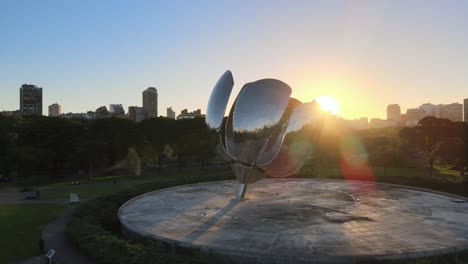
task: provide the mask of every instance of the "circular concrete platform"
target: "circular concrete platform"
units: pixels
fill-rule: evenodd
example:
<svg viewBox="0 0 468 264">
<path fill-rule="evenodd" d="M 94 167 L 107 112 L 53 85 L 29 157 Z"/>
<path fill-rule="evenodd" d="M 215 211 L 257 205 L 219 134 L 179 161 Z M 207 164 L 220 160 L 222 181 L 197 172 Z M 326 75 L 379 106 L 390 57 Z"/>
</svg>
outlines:
<svg viewBox="0 0 468 264">
<path fill-rule="evenodd" d="M 468 249 L 468 202 L 461 197 L 405 188 L 401 186 L 350 181 L 299 179 L 265 179 L 249 186 L 245 200 L 233 200 L 238 183 L 234 181 L 226 181 L 180 186 L 148 193 L 134 198 L 120 208 L 119 217 L 125 231 L 130 235 L 148 237 L 167 242 L 178 248 L 195 248 L 236 263 L 345 263 L 374 260 L 414 258 L 456 252 Z"/>
</svg>

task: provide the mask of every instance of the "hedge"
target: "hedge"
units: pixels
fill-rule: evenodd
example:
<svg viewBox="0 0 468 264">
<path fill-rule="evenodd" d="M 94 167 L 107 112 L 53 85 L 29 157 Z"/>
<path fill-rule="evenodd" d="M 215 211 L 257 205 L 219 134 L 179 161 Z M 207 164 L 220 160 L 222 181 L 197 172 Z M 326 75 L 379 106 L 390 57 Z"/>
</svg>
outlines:
<svg viewBox="0 0 468 264">
<path fill-rule="evenodd" d="M 163 188 L 185 184 L 219 180 L 225 180 L 217 176 L 202 176 L 198 178 L 187 178 L 142 185 L 107 196 L 98 198 L 78 205 L 70 221 L 67 226 L 66 233 L 67 237 L 84 253 L 94 260 L 97 264 L 114 264 L 118 263 L 127 264 L 166 264 L 173 263 L 178 264 L 193 263 L 197 264 L 208 263 L 214 263 L 214 260 L 202 256 L 197 252 L 190 252 L 191 256 L 181 256 L 171 254 L 163 243 L 151 240 L 139 241 L 134 241 L 126 239 L 120 233 L 121 229 L 117 214 L 120 206 L 131 198 L 146 192 Z"/>
<path fill-rule="evenodd" d="M 226 180 L 217 176 L 202 176 L 198 178 L 188 178 L 150 184 L 146 184 L 111 195 L 95 199 L 79 205 L 76 209 L 71 220 L 67 226 L 66 233 L 69 239 L 78 246 L 81 250 L 92 258 L 97 264 L 182 264 L 191 263 L 195 264 L 216 263 L 220 263 L 219 259 L 210 259 L 201 255 L 197 252 L 189 251 L 186 252 L 189 256 L 172 255 L 163 243 L 152 240 L 138 241 L 134 241 L 126 239 L 120 233 L 121 229 L 117 214 L 121 205 L 133 197 L 154 190 L 185 184 L 221 180 Z M 409 260 L 404 261 L 400 260 L 379 261 L 380 264 L 392 263 L 423 264 L 444 264 L 449 263 L 468 264 L 468 252 L 463 252 L 458 254 L 449 254 Z M 369 263 L 365 261 L 361 263 Z"/>
</svg>

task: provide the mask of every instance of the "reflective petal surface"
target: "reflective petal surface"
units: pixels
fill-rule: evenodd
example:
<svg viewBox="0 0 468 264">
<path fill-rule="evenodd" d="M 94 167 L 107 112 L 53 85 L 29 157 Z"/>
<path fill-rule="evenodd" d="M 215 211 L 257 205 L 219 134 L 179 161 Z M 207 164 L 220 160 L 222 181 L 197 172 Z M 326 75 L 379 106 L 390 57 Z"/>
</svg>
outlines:
<svg viewBox="0 0 468 264">
<path fill-rule="evenodd" d="M 280 129 L 276 130 L 266 143 L 264 147 L 259 154 L 256 162 L 257 166 L 265 166 L 271 162 L 277 155 L 279 152 L 284 139 L 284 137 L 286 133 L 286 125 L 285 125 Z"/>
<path fill-rule="evenodd" d="M 219 129 L 220 126 L 224 117 L 225 112 L 234 84 L 232 73 L 228 70 L 222 75 L 216 84 L 210 96 L 207 108 L 206 117 L 206 122 L 210 129 Z"/>
<path fill-rule="evenodd" d="M 224 125 L 224 135 L 221 135 L 221 137 L 224 137 L 224 146 L 228 155 L 233 156 L 235 155 L 235 147 L 234 140 L 233 121 L 234 107 L 237 101 L 237 98 L 236 100 L 233 104 L 229 112 L 229 114 Z"/>
<path fill-rule="evenodd" d="M 273 79 L 265 79 L 246 84 L 242 89 L 237 98 L 227 122 L 226 130 L 226 134 L 228 153 L 235 157 L 241 162 L 249 164 L 253 164 L 257 161 L 259 154 L 262 150 L 270 137 L 279 129 L 281 129 L 281 120 L 288 103 L 291 92 L 291 88 L 283 82 Z M 229 131 L 232 125 L 232 132 Z"/>
<path fill-rule="evenodd" d="M 315 146 L 314 146 L 320 133 L 321 123 L 321 113 L 318 106 L 315 102 L 303 104 L 295 108 L 289 119 L 286 135 L 279 153 L 271 163 L 270 163 L 264 168 L 266 176 L 273 177 L 286 177 L 291 176 L 297 173 L 303 165 L 305 161 L 311 154 Z"/>
<path fill-rule="evenodd" d="M 286 132 L 286 124 L 295 108 L 302 104 L 300 101 L 294 98 L 290 98 L 286 109 L 285 110 L 281 119 L 281 124 L 283 124 L 282 128 L 275 131 L 266 144 L 264 149 L 259 155 L 257 162 L 257 166 L 264 166 L 271 162 L 278 154 L 284 139 Z"/>
<path fill-rule="evenodd" d="M 309 125 L 316 124 L 320 120 L 321 114 L 319 105 L 315 101 L 313 102 L 303 103 L 295 108 L 292 113 L 288 121 L 287 129 L 287 133 L 293 132 L 297 132 L 303 129 Z"/>
</svg>

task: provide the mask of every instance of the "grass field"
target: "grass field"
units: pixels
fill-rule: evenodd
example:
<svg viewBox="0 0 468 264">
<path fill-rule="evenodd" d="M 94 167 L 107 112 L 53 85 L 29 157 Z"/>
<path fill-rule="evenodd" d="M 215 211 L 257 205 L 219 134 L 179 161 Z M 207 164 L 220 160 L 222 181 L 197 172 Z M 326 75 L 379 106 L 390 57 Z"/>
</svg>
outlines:
<svg viewBox="0 0 468 264">
<path fill-rule="evenodd" d="M 41 254 L 39 247 L 39 240 L 46 224 L 62 213 L 69 205 L 63 204 L 32 204 L 2 205 L 0 200 L 0 263 L 7 263 L 20 260 Z M 217 171 L 201 171 L 196 169 L 192 171 L 159 173 L 157 176 L 133 177 L 123 176 L 111 176 L 82 181 L 80 185 L 73 185 L 69 182 L 54 183 L 47 185 L 35 186 L 31 188 L 41 190 L 41 196 L 39 201 L 44 201 L 52 199 L 57 199 L 64 200 L 69 199 L 70 192 L 77 193 L 80 199 L 89 199 L 117 192 L 128 188 L 131 189 L 145 184 L 160 183 L 173 180 L 177 178 L 186 178 L 217 174 L 229 176 L 230 172 L 225 170 Z M 10 186 L 0 190 L 0 192 L 7 192 L 18 191 L 19 187 Z"/>
<path fill-rule="evenodd" d="M 127 188 L 132 188 L 135 186 L 147 183 L 161 182 L 173 180 L 177 178 L 192 177 L 196 177 L 213 174 L 214 173 L 218 173 L 221 171 L 201 171 L 197 169 L 196 170 L 187 172 L 169 172 L 156 176 L 135 177 L 123 176 L 112 176 L 97 178 L 90 181 L 82 181 L 80 185 L 71 185 L 69 182 L 37 187 L 37 189 L 42 191 L 41 196 L 41 200 L 54 199 L 69 199 L 70 192 L 77 193 L 80 199 L 89 199 L 117 192 Z M 230 173 L 229 171 L 223 170 L 223 174 Z"/>
<path fill-rule="evenodd" d="M 8 263 L 12 261 L 18 260 L 41 254 L 39 246 L 39 240 L 46 224 L 52 220 L 62 212 L 68 205 L 46 204 L 24 205 L 0 205 L 0 246 L 1 250 L 0 259 L 0 263 Z"/>
</svg>

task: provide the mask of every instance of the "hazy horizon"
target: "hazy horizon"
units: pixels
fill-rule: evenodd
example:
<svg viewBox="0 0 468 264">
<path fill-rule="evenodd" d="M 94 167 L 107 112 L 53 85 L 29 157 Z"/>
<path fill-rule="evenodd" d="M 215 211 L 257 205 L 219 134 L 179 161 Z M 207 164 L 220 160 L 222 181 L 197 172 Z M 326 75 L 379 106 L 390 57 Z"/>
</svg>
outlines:
<svg viewBox="0 0 468 264">
<path fill-rule="evenodd" d="M 47 113 L 47 106 L 56 102 L 62 105 L 63 112 L 78 112 L 93 111 L 100 106 L 119 103 L 125 106 L 142 105 L 141 92 L 150 86 L 157 87 L 159 96 L 159 114 L 165 116 L 167 107 L 172 106 L 177 113 L 186 108 L 190 111 L 200 108 L 204 113 L 209 95 L 217 80 L 226 69 L 233 71 L 235 83 L 233 94 L 237 94 L 243 84 L 263 78 L 276 78 L 288 83 L 293 89 L 292 96 L 302 101 L 310 101 L 320 96 L 333 96 L 340 102 L 340 115 L 346 118 L 373 117 L 385 118 L 386 105 L 395 103 L 400 105 L 403 111 L 425 103 L 444 104 L 462 101 L 468 94 L 468 18 L 465 14 L 468 9 L 468 2 L 460 1 L 247 1 L 242 2 L 212 1 L 183 2 L 129 1 L 2 1 L 0 5 L 0 30 L 2 37 L 0 44 L 0 85 L 1 91 L 0 110 L 19 110 L 19 88 L 23 83 L 34 84 L 43 88 L 43 113 Z"/>
</svg>

